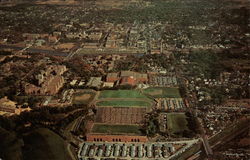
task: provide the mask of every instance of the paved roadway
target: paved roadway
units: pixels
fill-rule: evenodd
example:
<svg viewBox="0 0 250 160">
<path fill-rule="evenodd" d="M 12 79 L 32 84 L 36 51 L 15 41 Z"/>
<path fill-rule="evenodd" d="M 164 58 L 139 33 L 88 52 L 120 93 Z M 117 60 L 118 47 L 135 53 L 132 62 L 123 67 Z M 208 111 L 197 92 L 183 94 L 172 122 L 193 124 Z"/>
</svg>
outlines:
<svg viewBox="0 0 250 160">
<path fill-rule="evenodd" d="M 183 141 L 177 141 L 173 143 L 177 144 L 180 143 L 180 144 L 184 143 L 188 144 L 179 150 L 174 154 L 167 158 L 167 159 L 172 160 L 173 159 L 174 160 L 175 158 L 175 156 L 177 156 L 184 152 L 188 149 L 193 145 L 199 142 L 199 139 L 193 139 L 195 140 Z"/>
<path fill-rule="evenodd" d="M 206 135 L 203 135 L 201 136 L 204 148 L 206 152 L 207 156 L 213 155 L 212 149 L 208 141 L 208 139 Z"/>
<path fill-rule="evenodd" d="M 66 57 L 66 59 L 69 59 L 76 55 L 94 55 L 111 54 L 123 55 L 140 54 L 138 55 L 142 54 L 143 56 L 144 52 L 142 51 L 135 51 L 133 50 L 129 51 L 127 50 L 121 51 L 117 49 L 118 50 L 110 49 L 106 49 L 106 47 L 104 51 L 102 51 L 98 49 L 96 50 L 84 48 L 79 48 L 74 52 L 68 53 L 70 52 L 63 52 L 52 50 L 41 49 L 33 48 L 29 48 L 25 51 L 27 51 L 31 53 L 39 53 L 46 54 L 54 56 L 57 56 Z M 6 45 L 0 44 L 0 49 L 13 49 L 18 51 L 22 50 L 27 47 L 21 47 L 10 45 Z"/>
<path fill-rule="evenodd" d="M 205 134 L 206 132 L 203 125 L 202 121 L 199 117 L 198 119 L 198 123 L 199 122 L 201 126 L 202 132 L 200 136 L 201 139 L 205 150 L 206 154 L 208 157 L 214 154 L 213 153 L 213 152 L 211 147 L 209 143 L 207 135 Z"/>
<path fill-rule="evenodd" d="M 222 138 L 213 145 L 209 147 L 212 148 L 210 149 L 216 150 L 216 148 L 217 148 L 224 145 L 224 144 L 240 134 L 250 128 L 250 125 L 249 125 L 247 126 L 246 126 L 242 128 L 237 132 L 235 134 L 235 131 L 232 135 L 230 132 L 229 135 L 221 137 Z M 217 135 L 221 133 L 221 132 L 216 133 L 218 134 L 213 135 L 213 136 L 208 138 L 208 140 Z M 206 156 L 203 154 L 201 154 L 197 157 Z M 203 143 L 205 150 L 206 145 Z"/>
<path fill-rule="evenodd" d="M 73 121 L 70 125 L 66 126 L 68 127 L 66 128 L 64 133 L 67 138 L 67 149 L 69 154 L 71 158 L 71 160 L 75 160 L 77 159 L 74 154 L 70 147 L 71 147 L 71 146 L 70 142 L 77 143 L 76 139 L 75 138 L 72 134 L 71 131 L 73 131 L 76 126 L 77 124 L 78 126 L 79 120 L 81 120 L 82 117 L 78 117 L 77 119 Z"/>
<path fill-rule="evenodd" d="M 69 53 L 57 51 L 51 50 L 39 49 L 33 48 L 21 47 L 10 45 L 4 45 L 0 44 L 0 49 L 5 49 L 3 48 L 7 49 L 20 50 L 20 51 L 26 49 L 24 48 L 28 48 L 25 50 L 31 53 L 39 53 L 48 54 L 54 56 L 58 56 L 67 57 Z"/>
<path fill-rule="evenodd" d="M 69 59 L 72 58 L 75 54 L 79 54 L 77 53 L 82 49 L 79 48 L 74 52 L 69 53 L 65 59 Z"/>
<path fill-rule="evenodd" d="M 236 132 L 235 132 L 232 134 L 230 134 L 221 138 L 220 141 L 213 145 L 212 148 L 214 148 L 214 149 L 224 144 L 233 139 L 237 136 L 239 135 L 250 128 L 250 125 L 248 125 L 242 128 Z M 234 125 L 233 127 L 235 127 Z"/>
</svg>

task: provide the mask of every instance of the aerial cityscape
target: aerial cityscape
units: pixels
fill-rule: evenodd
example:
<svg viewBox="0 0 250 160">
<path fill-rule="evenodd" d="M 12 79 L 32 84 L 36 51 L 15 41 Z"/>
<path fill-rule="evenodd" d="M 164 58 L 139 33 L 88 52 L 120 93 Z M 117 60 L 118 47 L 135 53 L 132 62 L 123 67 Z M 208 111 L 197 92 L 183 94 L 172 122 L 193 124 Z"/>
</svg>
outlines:
<svg viewBox="0 0 250 160">
<path fill-rule="evenodd" d="M 250 0 L 245 0 L 0 0 L 0 160 L 250 160 L 250 15 Z"/>
</svg>

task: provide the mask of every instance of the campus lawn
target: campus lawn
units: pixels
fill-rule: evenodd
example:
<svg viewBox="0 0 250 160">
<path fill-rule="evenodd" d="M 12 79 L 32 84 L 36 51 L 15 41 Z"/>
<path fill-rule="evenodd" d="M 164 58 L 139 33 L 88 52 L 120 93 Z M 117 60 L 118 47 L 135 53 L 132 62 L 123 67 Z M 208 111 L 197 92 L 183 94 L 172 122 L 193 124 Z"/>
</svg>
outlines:
<svg viewBox="0 0 250 160">
<path fill-rule="evenodd" d="M 137 125 L 115 125 L 99 124 L 94 124 L 93 129 L 92 127 L 92 132 L 95 133 L 99 133 L 116 134 L 141 134 L 140 129 L 141 128 Z"/>
<path fill-rule="evenodd" d="M 17 137 L 18 135 L 11 131 L 9 131 L 5 129 L 0 126 L 0 159 L 5 160 L 18 160 L 22 159 L 22 149 L 23 145 L 22 140 Z"/>
<path fill-rule="evenodd" d="M 109 106 L 122 107 L 133 106 L 148 107 L 152 105 L 148 102 L 144 101 L 129 101 L 123 100 L 125 101 L 118 100 L 120 101 L 114 100 L 110 101 L 103 101 L 97 102 L 97 106 Z"/>
<path fill-rule="evenodd" d="M 147 98 L 147 97 L 139 92 L 140 91 L 134 90 L 104 90 L 103 92 L 102 90 L 99 96 L 99 98 Z"/>
<path fill-rule="evenodd" d="M 181 98 L 181 96 L 178 88 L 173 88 L 157 87 L 152 87 L 148 88 L 144 90 L 143 91 L 144 94 L 151 96 L 154 98 Z"/>
<path fill-rule="evenodd" d="M 171 113 L 167 114 L 167 122 L 168 130 L 172 135 L 177 133 L 181 133 L 185 130 L 189 130 L 188 126 L 187 125 L 188 123 L 186 119 L 187 118 L 185 114 L 183 113 Z"/>
<path fill-rule="evenodd" d="M 24 155 L 24 160 L 28 160 L 32 159 L 37 160 L 43 160 L 47 159 L 47 160 L 51 159 L 56 160 L 69 160 L 70 158 L 66 149 L 66 146 L 64 140 L 58 135 L 52 131 L 48 129 L 44 128 L 38 128 L 40 129 L 36 129 L 28 134 L 24 136 L 24 147 L 23 151 Z"/>
</svg>

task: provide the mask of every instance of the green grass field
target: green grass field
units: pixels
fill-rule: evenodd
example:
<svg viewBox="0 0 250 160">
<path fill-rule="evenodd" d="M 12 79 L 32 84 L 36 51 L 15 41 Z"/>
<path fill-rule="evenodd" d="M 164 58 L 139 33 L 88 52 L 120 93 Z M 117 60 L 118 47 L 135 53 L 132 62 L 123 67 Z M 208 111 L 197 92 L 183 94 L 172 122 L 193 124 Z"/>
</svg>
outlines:
<svg viewBox="0 0 250 160">
<path fill-rule="evenodd" d="M 23 145 L 22 140 L 18 138 L 16 133 L 11 131 L 6 130 L 0 126 L 0 159 L 5 160 L 18 160 L 22 159 L 22 149 Z M 20 136 L 19 134 L 18 136 Z"/>
<path fill-rule="evenodd" d="M 32 159 L 39 160 L 43 160 L 47 159 L 47 160 L 51 159 L 56 160 L 69 160 L 70 158 L 66 149 L 66 146 L 64 141 L 61 137 L 50 130 L 45 128 L 38 128 L 40 129 L 36 129 L 25 136 L 24 137 L 24 160 L 28 160 Z"/>
<path fill-rule="evenodd" d="M 181 98 L 181 96 L 178 88 L 172 88 L 156 87 L 151 87 L 149 88 L 148 88 L 144 90 L 143 89 L 143 93 L 150 96 L 150 97 L 157 98 Z"/>
<path fill-rule="evenodd" d="M 102 90 L 99 96 L 99 98 L 146 98 L 148 97 L 144 95 L 139 92 L 140 91 L 134 90 L 104 90 L 103 92 Z"/>
<path fill-rule="evenodd" d="M 113 100 L 115 101 L 103 101 L 97 102 L 97 106 L 107 106 L 122 107 L 135 106 L 144 107 L 148 107 L 152 105 L 148 102 L 144 101 L 117 101 Z"/>
<path fill-rule="evenodd" d="M 92 91 L 86 90 L 78 90 L 77 92 L 73 94 L 73 104 L 87 104 L 93 100 L 96 93 Z"/>
<path fill-rule="evenodd" d="M 99 133 L 116 134 L 141 134 L 140 129 L 139 131 L 140 127 L 137 125 L 114 125 L 98 124 L 94 124 L 93 129 L 92 127 L 92 132 L 95 133 Z"/>
<path fill-rule="evenodd" d="M 185 114 L 183 113 L 171 113 L 167 114 L 167 122 L 168 130 L 173 136 L 173 134 L 183 132 L 185 130 L 189 130 L 189 129 L 187 125 L 188 123 L 186 119 L 187 118 Z"/>
</svg>

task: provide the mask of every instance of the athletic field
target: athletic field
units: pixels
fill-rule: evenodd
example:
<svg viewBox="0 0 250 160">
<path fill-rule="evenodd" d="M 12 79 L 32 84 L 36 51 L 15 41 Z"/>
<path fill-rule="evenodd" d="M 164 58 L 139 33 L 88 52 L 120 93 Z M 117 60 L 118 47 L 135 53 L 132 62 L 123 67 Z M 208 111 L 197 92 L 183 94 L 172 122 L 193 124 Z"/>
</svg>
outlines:
<svg viewBox="0 0 250 160">
<path fill-rule="evenodd" d="M 105 90 L 100 92 L 98 99 L 96 102 L 96 105 L 99 106 L 118 107 L 148 107 L 152 106 L 153 101 L 145 95 L 140 92 L 141 91 L 135 90 Z"/>
<path fill-rule="evenodd" d="M 188 123 L 186 119 L 187 118 L 185 114 L 183 113 L 171 113 L 167 114 L 167 123 L 168 131 L 169 131 L 171 135 L 173 135 L 177 133 L 181 133 L 185 130 L 189 130 L 188 126 L 187 125 Z"/>
<path fill-rule="evenodd" d="M 141 134 L 140 129 L 139 131 L 140 127 L 137 125 L 115 125 L 99 124 L 94 124 L 93 129 L 92 127 L 92 132 L 95 133 L 99 133 L 116 134 Z"/>
<path fill-rule="evenodd" d="M 144 94 L 154 98 L 181 98 L 181 96 L 178 88 L 172 88 L 156 87 L 151 87 L 149 88 L 148 88 L 144 90 L 143 91 Z"/>
<path fill-rule="evenodd" d="M 128 106 L 134 107 L 132 106 L 137 107 L 147 107 L 151 106 L 151 103 L 150 103 L 146 101 L 134 101 L 118 100 L 120 101 L 116 100 L 111 100 L 113 101 L 101 101 L 97 102 L 97 106 L 106 106 L 121 107 L 130 107 Z"/>
<path fill-rule="evenodd" d="M 143 94 L 136 90 L 104 90 L 103 92 L 102 90 L 99 96 L 100 100 L 102 98 L 147 98 L 147 96 L 143 95 Z"/>
</svg>

